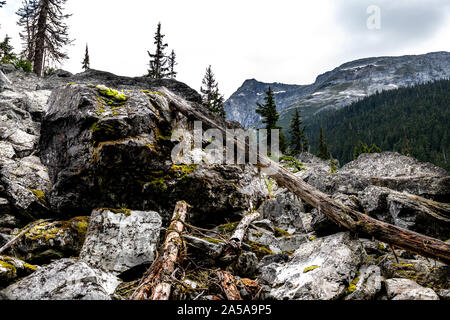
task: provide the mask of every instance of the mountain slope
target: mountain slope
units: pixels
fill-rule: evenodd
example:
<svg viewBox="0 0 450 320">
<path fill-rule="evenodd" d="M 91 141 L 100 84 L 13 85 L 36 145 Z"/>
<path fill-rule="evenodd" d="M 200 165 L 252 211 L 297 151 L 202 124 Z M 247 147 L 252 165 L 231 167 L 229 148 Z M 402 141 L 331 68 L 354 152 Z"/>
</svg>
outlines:
<svg viewBox="0 0 450 320">
<path fill-rule="evenodd" d="M 423 55 L 413 55 L 397 57 L 379 57 L 362 59 L 346 63 L 335 69 L 318 76 L 314 84 L 303 86 L 261 83 L 255 80 L 248 80 L 225 102 L 225 109 L 229 120 L 238 121 L 245 127 L 259 126 L 260 117 L 254 112 L 256 108 L 256 102 L 261 102 L 264 96 L 264 92 L 270 85 L 275 92 L 286 91 L 276 95 L 276 100 L 280 113 L 280 126 L 287 128 L 296 108 L 301 108 L 302 114 L 305 119 L 321 111 L 339 109 L 367 96 L 374 94 L 378 91 L 395 89 L 407 86 L 450 77 L 450 52 L 436 52 Z"/>
<path fill-rule="evenodd" d="M 321 113 L 309 119 L 307 132 L 313 151 L 317 151 L 319 130 L 321 126 L 331 154 L 343 164 L 353 160 L 353 150 L 360 140 L 370 146 L 374 143 L 384 151 L 390 151 L 403 152 L 406 147 L 412 156 L 422 161 L 431 162 L 450 171 L 450 136 L 449 132 L 450 114 L 450 80 L 441 80 L 425 84 L 379 93 L 334 112 Z"/>
</svg>

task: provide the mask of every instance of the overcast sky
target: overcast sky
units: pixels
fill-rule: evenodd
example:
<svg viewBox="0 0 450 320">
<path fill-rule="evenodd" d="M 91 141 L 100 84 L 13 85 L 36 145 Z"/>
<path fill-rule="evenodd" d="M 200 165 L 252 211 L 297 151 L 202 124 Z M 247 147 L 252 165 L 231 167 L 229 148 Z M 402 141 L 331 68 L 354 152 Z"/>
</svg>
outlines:
<svg viewBox="0 0 450 320">
<path fill-rule="evenodd" d="M 92 68 L 108 71 L 121 75 L 140 76 L 146 73 L 149 61 L 147 50 L 154 50 L 153 39 L 157 23 L 162 22 L 162 30 L 170 49 L 174 49 L 178 58 L 178 79 L 199 91 L 206 67 L 211 64 L 221 91 L 228 98 L 246 79 L 254 78 L 260 81 L 299 84 L 311 84 L 318 75 L 334 68 L 345 62 L 365 57 L 387 55 L 421 54 L 436 51 L 450 51 L 450 0 L 322 0 L 310 1 L 288 0 L 189 0 L 167 0 L 163 1 L 143 0 L 69 0 L 66 11 L 74 15 L 68 20 L 71 36 L 77 40 L 68 49 L 70 59 L 61 67 L 74 73 L 80 72 L 85 44 L 89 44 L 91 63 Z M 16 48 L 20 47 L 15 14 L 22 0 L 7 0 L 8 5 L 0 10 L 0 35 L 2 39 L 7 32 L 13 38 Z M 381 29 L 368 29 L 367 22 L 374 12 L 366 13 L 370 5 L 377 5 L 381 11 Z"/>
</svg>

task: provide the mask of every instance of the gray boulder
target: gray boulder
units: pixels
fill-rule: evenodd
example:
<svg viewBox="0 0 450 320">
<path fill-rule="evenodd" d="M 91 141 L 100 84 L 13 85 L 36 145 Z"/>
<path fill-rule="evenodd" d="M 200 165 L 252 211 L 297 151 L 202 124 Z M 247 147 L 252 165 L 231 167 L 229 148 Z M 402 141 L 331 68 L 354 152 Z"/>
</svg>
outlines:
<svg viewBox="0 0 450 320">
<path fill-rule="evenodd" d="M 361 155 L 358 159 L 347 164 L 341 168 L 337 174 L 324 174 L 320 172 L 314 172 L 307 177 L 305 177 L 305 181 L 319 189 L 323 192 L 330 194 L 339 193 L 355 195 L 372 185 L 384 187 L 401 192 L 405 191 L 412 194 L 438 201 L 445 202 L 450 196 L 450 175 L 443 169 L 429 163 L 424 163 L 412 158 L 408 157 L 392 152 L 382 152 L 384 153 L 365 154 Z"/>
<path fill-rule="evenodd" d="M 191 205 L 191 222 L 199 224 L 222 222 L 227 218 L 237 217 L 261 201 L 267 194 L 264 184 L 258 177 L 257 169 L 250 167 L 215 165 L 172 165 L 171 152 L 182 137 L 171 139 L 173 132 L 189 128 L 188 119 L 181 114 L 171 111 L 167 100 L 156 92 L 137 90 L 119 92 L 100 86 L 67 85 L 55 89 L 50 97 L 48 110 L 44 117 L 40 143 L 42 160 L 48 168 L 53 187 L 48 200 L 55 211 L 77 216 L 82 211 L 88 214 L 95 208 L 132 208 L 138 210 L 154 210 L 160 213 L 165 221 L 169 220 L 176 202 L 183 199 Z M 201 106 L 195 105 L 205 113 L 210 113 Z M 192 139 L 187 132 L 183 139 Z"/>
<path fill-rule="evenodd" d="M 395 279 L 386 279 L 385 284 L 388 298 L 394 300 L 439 300 L 438 296 L 433 290 L 429 288 L 425 288 L 419 285 L 415 282 L 409 279 L 393 278 Z"/>
<path fill-rule="evenodd" d="M 49 215 L 49 210 L 46 196 L 51 189 L 51 184 L 47 172 L 47 168 L 42 165 L 39 158 L 35 156 L 29 156 L 16 161 L 10 160 L 4 162 L 0 172 L 0 181 L 5 187 L 5 192 L 8 197 L 15 212 L 22 218 L 30 220 L 44 217 Z"/>
<path fill-rule="evenodd" d="M 450 233 L 450 204 L 436 202 L 431 200 L 410 194 L 405 192 L 401 193 L 382 187 L 370 186 L 358 194 L 358 198 L 366 213 L 378 219 L 395 225 L 404 228 L 444 240 L 447 240 Z"/>
<path fill-rule="evenodd" d="M 9 284 L 16 280 L 17 278 L 27 276 L 32 273 L 38 269 L 38 267 L 27 263 L 19 259 L 7 256 L 0 255 L 0 288 L 5 287 Z"/>
<path fill-rule="evenodd" d="M 21 257 L 25 260 L 33 263 L 40 264 L 49 263 L 54 259 L 58 259 L 64 257 L 78 256 L 84 242 L 89 221 L 89 217 L 76 217 L 67 221 L 44 221 L 34 226 L 22 237 L 14 244 L 14 251 L 17 256 Z M 16 229 L 11 235 L 15 236 L 21 231 Z"/>
<path fill-rule="evenodd" d="M 72 259 L 61 259 L 51 264 L 41 268 L 29 276 L 11 285 L 2 291 L 6 299 L 13 300 L 111 300 L 110 295 L 120 283 L 120 280 L 110 274 L 92 268 L 84 261 Z"/>
<path fill-rule="evenodd" d="M 358 277 L 353 280 L 347 290 L 349 294 L 343 299 L 348 300 L 371 300 L 375 298 L 377 294 L 381 291 L 382 287 L 382 282 L 381 271 L 379 267 L 375 265 L 371 265 L 369 266 L 364 266 L 360 269 L 358 273 Z"/>
<path fill-rule="evenodd" d="M 146 212 L 126 210 L 99 209 L 92 212 L 85 242 L 80 254 L 80 258 L 93 267 L 115 274 L 119 274 L 136 266 L 144 264 L 151 264 L 155 258 L 159 240 L 161 224 L 161 218 L 159 214 L 155 212 Z"/>
<path fill-rule="evenodd" d="M 282 229 L 287 231 L 292 234 L 299 233 L 305 233 L 305 232 L 300 214 L 304 209 L 301 200 L 299 199 L 290 192 L 284 189 L 279 189 L 276 193 L 273 198 L 266 201 L 263 204 L 258 210 L 264 219 L 267 219 L 273 222 L 273 224 Z"/>
<path fill-rule="evenodd" d="M 295 252 L 287 263 L 272 263 L 261 268 L 260 273 L 259 281 L 265 285 L 267 298 L 279 300 L 289 299 L 304 300 L 330 300 L 337 299 L 344 296 L 346 289 L 357 274 L 358 270 L 365 258 L 365 254 L 359 241 L 355 240 L 351 240 L 349 233 L 339 233 L 303 244 Z"/>
</svg>

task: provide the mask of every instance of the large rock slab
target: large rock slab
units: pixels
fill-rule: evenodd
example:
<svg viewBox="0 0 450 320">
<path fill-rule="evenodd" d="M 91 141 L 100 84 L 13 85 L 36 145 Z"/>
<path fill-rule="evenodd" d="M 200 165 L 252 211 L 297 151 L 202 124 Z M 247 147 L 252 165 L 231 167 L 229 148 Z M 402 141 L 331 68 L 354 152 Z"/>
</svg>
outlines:
<svg viewBox="0 0 450 320">
<path fill-rule="evenodd" d="M 440 203 L 404 192 L 400 193 L 384 187 L 370 186 L 358 193 L 358 197 L 363 208 L 366 213 L 378 219 L 395 225 L 404 228 L 444 240 L 447 240 L 450 234 L 450 204 L 446 203 Z"/>
<path fill-rule="evenodd" d="M 439 296 L 430 288 L 425 288 L 419 285 L 415 282 L 408 279 L 395 278 L 393 279 L 387 279 L 385 282 L 386 289 L 388 298 L 395 300 L 439 300 Z"/>
<path fill-rule="evenodd" d="M 29 220 L 45 217 L 49 215 L 49 210 L 46 195 L 51 189 L 51 185 L 47 170 L 42 164 L 39 158 L 35 156 L 29 156 L 18 160 L 9 160 L 5 162 L 0 170 L 0 181 L 5 187 L 5 192 L 8 197 L 15 212 L 22 218 Z"/>
<path fill-rule="evenodd" d="M 320 238 L 302 245 L 298 248 L 287 263 L 272 263 L 261 268 L 259 280 L 266 286 L 266 294 L 267 298 L 281 300 L 287 299 L 304 300 L 331 300 L 340 298 L 344 296 L 347 288 L 356 277 L 358 271 L 361 264 L 365 258 L 365 254 L 359 241 L 351 239 L 349 233 L 339 233 L 328 237 Z"/>
<path fill-rule="evenodd" d="M 119 210 L 99 209 L 92 212 L 85 242 L 81 251 L 80 258 L 91 266 L 101 269 L 114 274 L 119 274 L 132 268 L 144 264 L 151 264 L 155 258 L 158 246 L 161 226 L 162 222 L 160 215 L 155 212 L 149 212 L 125 210 Z"/>
<path fill-rule="evenodd" d="M 89 214 L 94 208 L 132 208 L 138 210 L 153 210 L 161 213 L 164 219 L 169 220 L 176 202 L 182 199 L 192 205 L 191 221 L 205 220 L 209 223 L 224 221 L 225 217 L 238 216 L 257 203 L 266 195 L 264 183 L 258 180 L 258 172 L 251 167 L 212 165 L 173 165 L 170 153 L 182 138 L 192 142 L 188 132 L 182 137 L 171 139 L 173 132 L 188 129 L 190 124 L 183 115 L 171 110 L 167 100 L 160 93 L 141 90 L 117 92 L 101 86 L 67 85 L 54 90 L 49 100 L 49 107 L 42 124 L 40 145 L 42 162 L 48 167 L 53 187 L 49 200 L 53 210 L 71 215 L 80 215 L 80 210 Z M 201 106 L 196 106 L 208 114 Z"/>
<path fill-rule="evenodd" d="M 318 171 L 312 172 L 309 176 L 305 176 L 305 181 L 326 193 L 331 194 L 338 192 L 345 194 L 356 194 L 371 185 L 384 187 L 401 192 L 405 191 L 409 193 L 442 202 L 447 202 L 450 196 L 450 176 L 447 171 L 430 163 L 424 163 L 412 158 L 408 157 L 392 152 L 382 152 L 384 153 L 365 154 L 361 155 L 358 159 L 347 164 L 341 168 L 337 174 L 324 174 Z"/>
<path fill-rule="evenodd" d="M 29 276 L 9 286 L 1 292 L 6 299 L 13 300 L 111 300 L 110 296 L 121 281 L 113 276 L 104 272 L 91 268 L 86 262 L 73 259 L 61 259 L 40 269 Z"/>
<path fill-rule="evenodd" d="M 84 242 L 88 225 L 89 217 L 76 217 L 67 221 L 44 221 L 33 226 L 14 246 L 14 252 L 25 260 L 33 263 L 42 264 L 51 262 L 51 260 L 65 257 L 78 256 Z M 21 230 L 17 230 L 11 235 L 16 236 Z"/>
</svg>

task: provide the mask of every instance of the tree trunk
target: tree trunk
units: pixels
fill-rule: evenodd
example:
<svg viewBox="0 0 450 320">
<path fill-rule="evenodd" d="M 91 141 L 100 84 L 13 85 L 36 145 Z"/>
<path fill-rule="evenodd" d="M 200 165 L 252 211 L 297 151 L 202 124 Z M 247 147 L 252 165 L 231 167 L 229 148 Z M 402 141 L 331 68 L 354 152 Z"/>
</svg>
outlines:
<svg viewBox="0 0 450 320">
<path fill-rule="evenodd" d="M 40 8 L 37 29 L 35 44 L 34 63 L 33 62 L 34 72 L 39 76 L 43 75 L 44 62 L 45 46 L 45 38 L 47 27 L 47 22 L 49 6 L 49 0 L 41 0 Z"/>
<path fill-rule="evenodd" d="M 229 300 L 235 301 L 236 300 L 243 300 L 241 296 L 240 295 L 240 291 L 237 289 L 234 276 L 230 273 L 226 271 L 218 271 L 219 279 L 221 280 L 221 284 L 227 298 Z"/>
<path fill-rule="evenodd" d="M 450 245 L 440 240 L 433 238 L 380 221 L 342 205 L 294 175 L 293 174 L 265 156 L 258 153 L 258 165 L 268 171 L 268 175 L 278 182 L 279 185 L 287 188 L 294 194 L 326 215 L 329 219 L 353 232 L 375 238 L 381 241 L 386 242 L 400 248 L 434 259 L 450 264 Z M 195 109 L 190 103 L 175 95 L 166 88 L 162 88 L 161 92 L 166 96 L 169 101 L 171 107 L 185 115 L 187 118 L 202 121 L 204 126 L 219 129 L 225 137 L 226 135 L 226 129 L 209 118 L 200 111 Z M 246 150 L 246 144 L 236 140 L 237 147 L 242 150 Z"/>
<path fill-rule="evenodd" d="M 146 273 L 141 281 L 141 283 L 131 297 L 132 300 L 168 300 L 171 292 L 171 282 L 169 279 L 175 270 L 175 266 L 179 258 L 179 254 L 182 249 L 183 243 L 181 235 L 183 231 L 188 210 L 188 206 L 186 202 L 180 200 L 176 205 L 171 223 L 167 231 L 166 237 L 160 258 L 157 259 Z"/>
</svg>

